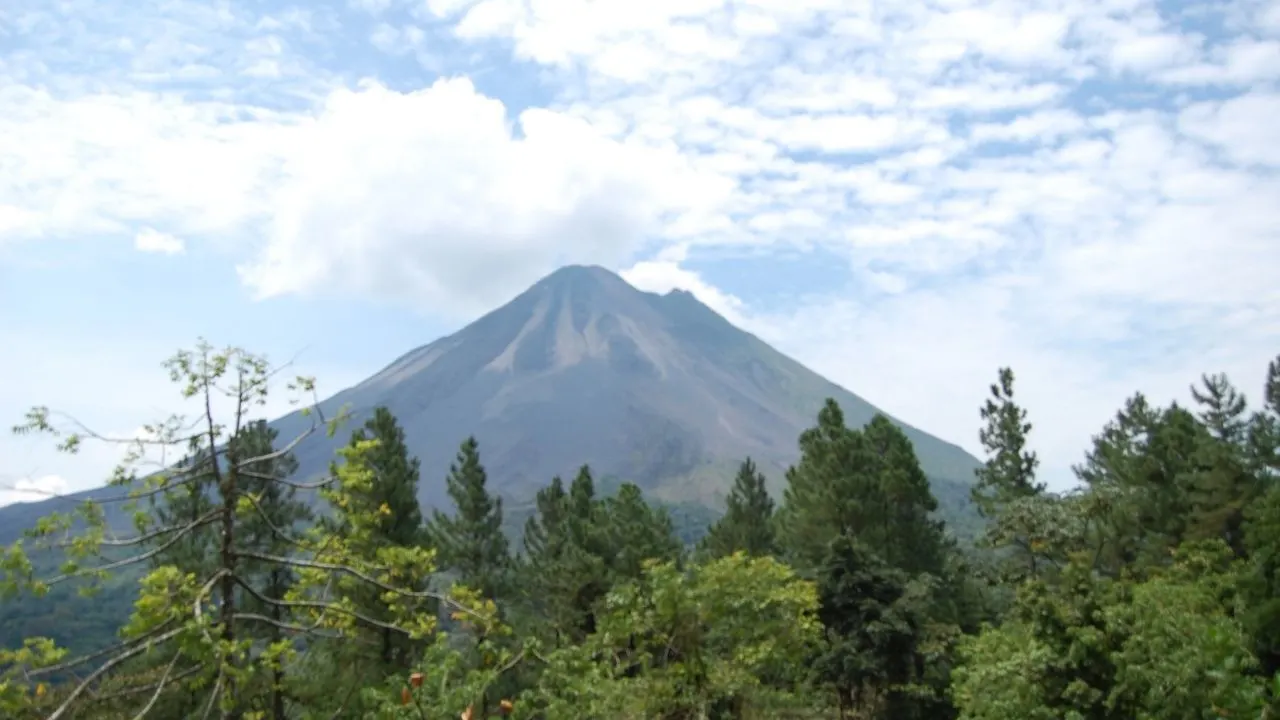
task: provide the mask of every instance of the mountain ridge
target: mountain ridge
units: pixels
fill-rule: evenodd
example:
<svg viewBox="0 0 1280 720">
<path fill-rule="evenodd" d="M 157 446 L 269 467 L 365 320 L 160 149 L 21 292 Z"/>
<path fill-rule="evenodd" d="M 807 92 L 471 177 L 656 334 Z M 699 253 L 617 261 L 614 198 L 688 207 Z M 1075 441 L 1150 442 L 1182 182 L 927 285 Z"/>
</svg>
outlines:
<svg viewBox="0 0 1280 720">
<path fill-rule="evenodd" d="M 783 470 L 798 458 L 797 436 L 813 423 L 824 399 L 835 397 L 851 426 L 861 426 L 881 411 L 852 392 L 820 376 L 729 321 L 683 290 L 659 294 L 640 291 L 612 272 L 596 265 L 562 267 L 462 329 L 405 353 L 368 378 L 320 402 L 328 414 L 348 404 L 353 418 L 334 439 L 312 435 L 296 447 L 301 479 L 325 473 L 337 447 L 380 404 L 388 407 L 404 427 L 408 448 L 422 460 L 421 502 L 430 508 L 447 506 L 443 478 L 461 440 L 476 435 L 494 489 L 512 502 L 526 502 L 555 475 L 569 475 L 585 463 L 599 474 L 633 482 L 664 501 L 717 505 L 730 482 L 733 467 L 749 454 L 766 473 L 775 492 L 781 489 Z M 934 483 L 967 487 L 979 462 L 961 448 L 889 416 L 911 438 L 926 473 Z M 296 411 L 270 422 L 284 440 L 302 432 L 311 421 Z M 8 508 L 0 508 L 0 525 L 4 525 Z M 28 503 L 25 515 L 43 503 Z"/>
</svg>

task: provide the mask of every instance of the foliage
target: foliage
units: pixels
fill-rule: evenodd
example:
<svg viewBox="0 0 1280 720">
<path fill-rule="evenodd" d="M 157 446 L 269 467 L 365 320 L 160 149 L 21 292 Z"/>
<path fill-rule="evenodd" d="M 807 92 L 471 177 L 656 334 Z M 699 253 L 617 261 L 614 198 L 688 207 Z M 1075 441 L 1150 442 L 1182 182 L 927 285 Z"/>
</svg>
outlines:
<svg viewBox="0 0 1280 720">
<path fill-rule="evenodd" d="M 490 487 L 474 437 L 463 443 L 446 482 L 455 512 L 435 512 L 425 526 L 417 500 L 418 468 L 395 418 L 381 408 L 340 449 L 327 477 L 294 480 L 291 450 L 305 437 L 283 438 L 251 415 L 275 373 L 261 357 L 201 344 L 168 365 L 197 414 L 152 425 L 140 438 L 108 438 L 44 408 L 35 408 L 19 431 L 52 433 L 69 452 L 88 441 L 119 442 L 131 449 L 107 494 L 43 521 L 0 553 L 0 602 L 51 602 L 69 616 L 72 590 L 133 593 L 129 616 L 105 651 L 85 656 L 42 636 L 14 638 L 0 649 L 0 716 L 17 719 L 82 717 L 363 718 L 709 720 L 834 717 L 864 720 L 1188 720 L 1280 717 L 1280 358 L 1268 366 L 1262 405 L 1254 411 L 1224 375 L 1204 375 L 1189 408 L 1133 396 L 1095 438 L 1077 471 L 1082 487 L 1052 493 L 1036 480 L 1028 414 L 1015 400 L 1012 370 L 1002 369 L 981 412 L 985 460 L 972 495 L 989 522 L 977 547 L 964 547 L 935 517 L 939 504 L 905 433 L 882 415 L 860 428 L 847 427 L 840 407 L 829 401 L 805 433 L 776 513 L 762 476 L 748 459 L 740 467 L 724 513 L 694 550 L 685 534 L 693 516 L 649 503 L 638 485 L 617 480 L 603 493 L 585 465 L 568 484 L 554 477 L 522 513 L 509 518 Z M 511 557 L 503 524 L 523 521 L 519 556 Z M 151 453 L 176 448 L 181 459 L 138 472 Z M 338 427 L 312 405 L 313 433 Z M 322 506 L 301 502 L 313 490 Z M 305 377 L 294 388 L 313 393 Z"/>
<path fill-rule="evenodd" d="M 428 529 L 429 540 L 437 549 L 442 567 L 456 572 L 463 583 L 480 591 L 483 596 L 493 598 L 506 593 L 511 562 L 507 540 L 502 531 L 502 500 L 488 492 L 486 473 L 480 461 L 478 445 L 473 436 L 463 442 L 447 479 L 448 493 L 457 510 L 453 517 L 436 510 Z"/>
<path fill-rule="evenodd" d="M 710 528 L 701 545 L 701 551 L 712 557 L 723 557 L 740 551 L 752 556 L 770 555 L 776 551 L 776 534 L 773 522 L 775 503 L 766 490 L 764 477 L 759 471 L 749 457 L 742 464 L 735 478 L 734 484 L 726 502 L 726 514 Z"/>
</svg>

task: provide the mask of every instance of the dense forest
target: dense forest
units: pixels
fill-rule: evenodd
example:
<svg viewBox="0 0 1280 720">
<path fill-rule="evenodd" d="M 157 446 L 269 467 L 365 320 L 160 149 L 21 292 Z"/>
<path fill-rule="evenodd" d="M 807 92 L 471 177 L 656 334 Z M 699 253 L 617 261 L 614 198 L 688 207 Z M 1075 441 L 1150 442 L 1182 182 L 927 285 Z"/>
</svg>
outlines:
<svg viewBox="0 0 1280 720">
<path fill-rule="evenodd" d="M 661 719 L 802 718 L 1033 720 L 1280 718 L 1280 358 L 1266 369 L 1264 400 L 1252 408 L 1225 376 L 1207 374 L 1193 389 L 1193 406 L 1157 406 L 1136 394 L 1095 437 L 1077 468 L 1079 488 L 1055 494 L 1038 481 L 1031 423 L 1015 397 L 1013 372 L 1002 368 L 980 413 L 985 460 L 972 489 L 985 523 L 977 540 L 960 539 L 936 517 L 938 504 L 907 436 L 885 417 L 851 429 L 832 400 L 799 439 L 801 459 L 787 471 L 782 497 L 770 497 L 760 471 L 744 458 L 722 515 L 694 545 L 679 536 L 671 514 L 626 482 L 606 493 L 586 466 L 571 478 L 548 478 L 514 543 L 504 528 L 511 520 L 487 482 L 481 449 L 473 438 L 461 444 L 447 481 L 454 511 L 424 513 L 418 503 L 419 467 L 394 416 L 383 408 L 354 430 L 312 406 L 313 432 L 352 433 L 324 478 L 296 478 L 291 450 L 302 438 L 282 438 L 253 416 L 277 377 L 265 359 L 237 349 L 217 350 L 203 344 L 170 360 L 171 378 L 202 413 L 156 423 L 141 439 L 101 437 L 41 407 L 17 431 L 48 434 L 70 453 L 86 442 L 121 442 L 129 452 L 110 482 L 120 494 L 46 519 L 0 554 L 2 598 L 31 598 L 128 582 L 138 587 L 130 616 L 109 647 L 77 656 L 33 628 L 20 646 L 0 648 L 0 718 L 431 718 Z M 129 504 L 132 529 L 105 522 L 111 501 Z M 314 401 L 313 381 L 299 377 L 289 388 Z M 180 463 L 156 451 L 182 447 Z"/>
</svg>

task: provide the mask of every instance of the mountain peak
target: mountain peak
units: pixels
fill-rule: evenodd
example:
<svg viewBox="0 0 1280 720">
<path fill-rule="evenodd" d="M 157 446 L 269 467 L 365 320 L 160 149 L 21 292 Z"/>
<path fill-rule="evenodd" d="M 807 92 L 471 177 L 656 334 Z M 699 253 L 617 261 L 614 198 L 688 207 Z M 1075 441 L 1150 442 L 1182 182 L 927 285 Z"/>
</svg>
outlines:
<svg viewBox="0 0 1280 720">
<path fill-rule="evenodd" d="M 590 287 L 631 287 L 617 274 L 599 265 L 566 265 L 550 273 L 535 284 L 533 288 L 542 287 L 584 289 Z"/>
</svg>

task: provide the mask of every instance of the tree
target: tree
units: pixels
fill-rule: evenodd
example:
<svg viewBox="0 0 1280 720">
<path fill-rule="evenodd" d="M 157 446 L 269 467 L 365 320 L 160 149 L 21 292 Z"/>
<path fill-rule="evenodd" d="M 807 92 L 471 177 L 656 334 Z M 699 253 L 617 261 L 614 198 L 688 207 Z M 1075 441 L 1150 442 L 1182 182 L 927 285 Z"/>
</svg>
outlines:
<svg viewBox="0 0 1280 720">
<path fill-rule="evenodd" d="M 360 452 L 360 462 L 369 472 L 368 483 L 348 487 L 344 504 L 333 506 L 331 515 L 320 521 L 328 534 L 345 537 L 360 517 L 374 519 L 361 544 L 350 546 L 351 551 L 372 560 L 382 548 L 418 549 L 425 546 L 421 509 L 417 499 L 419 460 L 408 453 L 402 428 L 386 407 L 377 407 L 362 427 L 352 433 L 347 449 Z M 363 585 L 351 587 L 351 593 L 342 598 L 352 609 L 379 624 L 359 623 L 350 630 L 360 641 L 350 643 L 350 638 L 315 643 L 311 649 L 311 662 L 349 668 L 344 674 L 347 682 L 380 685 L 390 673 L 409 668 L 424 645 L 395 630 L 391 623 L 395 613 L 393 604 L 378 587 Z M 343 698 L 334 693 L 329 678 L 321 676 L 317 683 L 313 673 L 299 689 L 313 708 L 337 708 Z M 353 713 L 369 712 L 361 696 L 355 693 L 346 706 Z M 426 579 L 406 580 L 405 585 L 416 590 L 428 589 Z M 434 618 L 439 612 L 434 603 L 426 603 L 425 610 Z M 340 470 L 333 465 L 331 474 Z"/>
<path fill-rule="evenodd" d="M 873 475 L 876 459 L 863 433 L 848 429 L 838 403 L 829 399 L 819 413 L 817 425 L 803 432 L 799 440 L 801 460 L 787 471 L 783 501 L 777 516 L 778 540 L 784 555 L 792 566 L 809 575 L 821 562 L 831 539 L 843 533 L 862 533 L 877 525 L 876 515 L 883 505 L 883 496 L 878 491 Z M 880 542 L 867 541 L 878 546 Z"/>
<path fill-rule="evenodd" d="M 147 563 L 167 546 L 109 562 L 94 562 L 102 548 L 139 548 L 165 537 L 172 548 L 206 526 L 217 527 L 216 564 L 196 574 L 169 564 L 152 569 L 142 580 L 133 616 L 120 632 L 122 642 L 89 658 L 65 660 L 61 651 L 39 638 L 29 638 L 25 651 L 0 653 L 0 714 L 20 719 L 44 700 L 40 693 L 29 693 L 27 684 L 95 659 L 97 667 L 57 696 L 48 718 L 93 714 L 97 691 L 141 655 L 155 653 L 168 661 L 163 671 L 132 691 L 137 716 L 146 716 L 165 692 L 199 698 L 205 714 L 216 710 L 225 719 L 241 719 L 252 709 L 267 706 L 258 690 L 273 687 L 280 666 L 293 660 L 299 640 L 348 631 L 360 615 L 337 598 L 356 585 L 369 584 L 398 599 L 392 628 L 418 638 L 431 630 L 432 620 L 418 611 L 429 600 L 448 602 L 486 624 L 492 615 L 441 595 L 411 590 L 400 584 L 403 579 L 424 577 L 434 571 L 429 553 L 414 549 L 381 549 L 372 561 L 352 553 L 377 519 L 354 515 L 346 537 L 336 537 L 317 528 L 303 537 L 292 537 L 261 504 L 269 487 L 314 488 L 337 506 L 350 501 L 349 489 L 361 486 L 373 473 L 362 460 L 369 444 L 343 450 L 346 461 L 337 476 L 303 486 L 264 469 L 284 457 L 308 435 L 327 426 L 332 433 L 338 419 L 326 420 L 314 402 L 307 411 L 315 421 L 304 434 L 265 454 L 247 440 L 251 410 L 264 404 L 274 372 L 265 359 L 236 348 L 217 351 L 203 341 L 192 351 L 180 351 L 167 364 L 171 377 L 199 410 L 194 422 L 179 415 L 146 428 L 143 438 L 110 439 L 41 406 L 31 410 L 18 432 L 46 432 L 60 438 L 60 448 L 73 452 L 87 440 L 126 444 L 131 449 L 109 484 L 126 489 L 122 496 L 84 503 L 77 518 L 58 514 L 42 520 L 26 540 L 47 544 L 56 541 L 68 559 L 57 577 L 35 578 L 24 540 L 5 548 L 0 565 L 0 587 L 9 592 L 26 590 L 40 595 L 51 587 L 85 579 L 100 580 L 127 566 Z M 114 501 L 131 503 L 211 477 L 212 508 L 194 520 L 161 526 L 157 513 L 136 512 L 137 536 L 120 538 L 120 527 L 109 527 L 104 506 Z M 161 461 L 158 471 L 139 476 L 150 451 L 184 446 L 193 462 L 171 467 Z M 255 583 L 273 568 L 293 571 L 298 579 L 281 598 Z M 264 550 L 254 528 L 267 527 L 292 547 L 285 555 Z M 295 613 L 310 622 L 289 623 L 254 610 L 264 605 Z M 290 386 L 314 396 L 314 382 L 301 377 Z M 262 642 L 262 628 L 276 628 L 280 641 Z M 220 423 L 214 409 L 229 403 L 229 419 Z"/>
<path fill-rule="evenodd" d="M 274 557 L 286 556 L 296 545 L 291 541 L 302 525 L 312 519 L 310 508 L 296 499 L 296 489 L 288 480 L 297 470 L 298 462 L 291 452 L 277 452 L 276 441 L 279 433 L 261 419 L 248 424 L 231 441 L 240 457 L 261 459 L 243 464 L 244 497 L 255 510 L 243 522 L 241 546 Z M 246 613 L 267 616 L 271 622 L 259 623 L 249 631 L 272 647 L 284 647 L 289 643 L 287 630 L 294 612 L 288 606 L 270 599 L 285 599 L 298 580 L 294 568 L 276 561 L 251 560 L 244 561 L 242 576 L 244 588 L 248 594 L 242 601 Z M 270 665 L 270 682 L 264 694 L 269 698 L 272 717 L 276 720 L 286 719 L 285 674 L 283 664 L 277 660 Z"/>
<path fill-rule="evenodd" d="M 890 566 L 854 538 L 846 535 L 833 539 L 818 582 L 819 618 L 825 629 L 824 644 L 813 665 L 821 683 L 835 693 L 841 718 L 864 716 L 894 718 L 915 717 L 907 688 L 923 679 L 924 672 L 922 652 L 927 600 L 908 574 Z"/>
<path fill-rule="evenodd" d="M 725 515 L 709 528 L 707 535 L 701 543 L 701 550 L 711 557 L 726 557 L 740 551 L 754 557 L 770 555 L 775 552 L 776 540 L 773 519 L 775 504 L 767 492 L 765 478 L 757 469 L 753 461 L 748 457 L 741 465 L 735 478 L 733 487 L 727 498 Z"/>
<path fill-rule="evenodd" d="M 420 461 L 409 455 L 403 430 L 387 407 L 378 407 L 362 428 L 353 432 L 348 448 L 357 448 L 363 443 L 371 443 L 361 459 L 372 473 L 369 485 L 349 490 L 349 503 L 335 508 L 329 521 L 333 534 L 345 534 L 357 515 L 377 518 L 367 537 L 368 546 L 361 551 L 371 556 L 380 547 L 418 548 L 425 545 L 422 511 L 417 498 Z M 395 664 L 406 668 L 410 660 L 407 639 L 388 628 L 373 628 L 379 637 L 379 659 L 385 668 Z M 383 621 L 389 617 L 391 610 L 376 588 L 365 588 L 363 596 L 351 599 L 369 617 Z"/>
<path fill-rule="evenodd" d="M 1010 520 L 1027 517 L 1025 512 L 1009 513 L 1010 505 L 1025 504 L 1026 499 L 1044 495 L 1044 484 L 1036 482 L 1035 473 L 1039 461 L 1035 453 L 1027 449 L 1027 439 L 1033 425 L 1027 420 L 1027 413 L 1016 401 L 1014 395 L 1014 373 L 1007 367 L 999 370 L 997 383 L 990 385 L 990 396 L 980 411 L 984 426 L 979 433 L 979 439 L 987 455 L 986 462 L 975 471 L 977 481 L 971 491 L 972 499 L 981 514 L 989 518 L 1003 519 L 999 533 L 990 527 L 982 539 L 988 547 L 1013 547 L 1015 555 L 1013 573 L 1019 577 L 1036 576 L 1040 566 L 1038 550 L 1032 547 L 1033 527 L 1016 527 Z"/>
<path fill-rule="evenodd" d="M 623 483 L 615 496 L 607 499 L 603 507 L 604 521 L 602 525 L 609 548 L 603 556 L 609 567 L 611 584 L 639 578 L 646 561 L 671 561 L 679 557 L 682 548 L 675 536 L 671 520 L 665 510 L 652 507 L 645 500 L 639 487 L 631 483 Z"/>
<path fill-rule="evenodd" d="M 568 720 L 666 718 L 812 717 L 812 703 L 795 689 L 801 686 L 804 663 L 818 640 L 815 587 L 773 558 L 752 558 L 740 553 L 683 569 L 671 562 L 649 563 L 640 578 L 620 584 L 601 606 L 599 629 L 581 645 L 562 648 L 550 656 L 547 667 L 527 701 L 531 717 L 564 718 Z M 788 710 L 804 711 L 795 715 L 782 713 Z"/>
<path fill-rule="evenodd" d="M 944 560 L 942 526 L 929 518 L 937 505 L 909 440 L 895 424 L 879 414 L 861 431 L 846 428 L 839 406 L 830 399 L 819 415 L 817 426 L 805 431 L 800 438 L 801 460 L 788 471 L 783 503 L 778 513 L 779 545 L 795 567 L 811 571 L 824 562 L 831 539 L 845 535 L 855 538 L 886 562 L 911 574 L 922 572 L 939 573 Z"/>
<path fill-rule="evenodd" d="M 457 509 L 453 517 L 435 510 L 429 530 L 429 536 L 438 553 L 441 567 L 456 572 L 462 584 L 491 599 L 502 597 L 508 588 L 511 561 L 507 539 L 502 531 L 502 500 L 490 494 L 487 488 L 487 477 L 480 460 L 478 445 L 473 436 L 463 442 L 447 479 L 448 494 Z"/>
<path fill-rule="evenodd" d="M 1013 612 L 999 628 L 989 628 L 962 643 L 963 664 L 955 673 L 954 696 L 962 720 L 1048 720 L 1059 718 L 1190 720 L 1207 717 L 1258 717 L 1266 703 L 1264 681 L 1250 671 L 1256 661 L 1249 655 L 1242 632 L 1223 603 L 1222 586 L 1233 583 L 1229 549 L 1219 542 L 1181 549 L 1170 568 L 1139 584 L 1096 577 L 1086 562 L 1073 562 L 1053 587 L 1037 580 L 1022 587 Z"/>
</svg>

